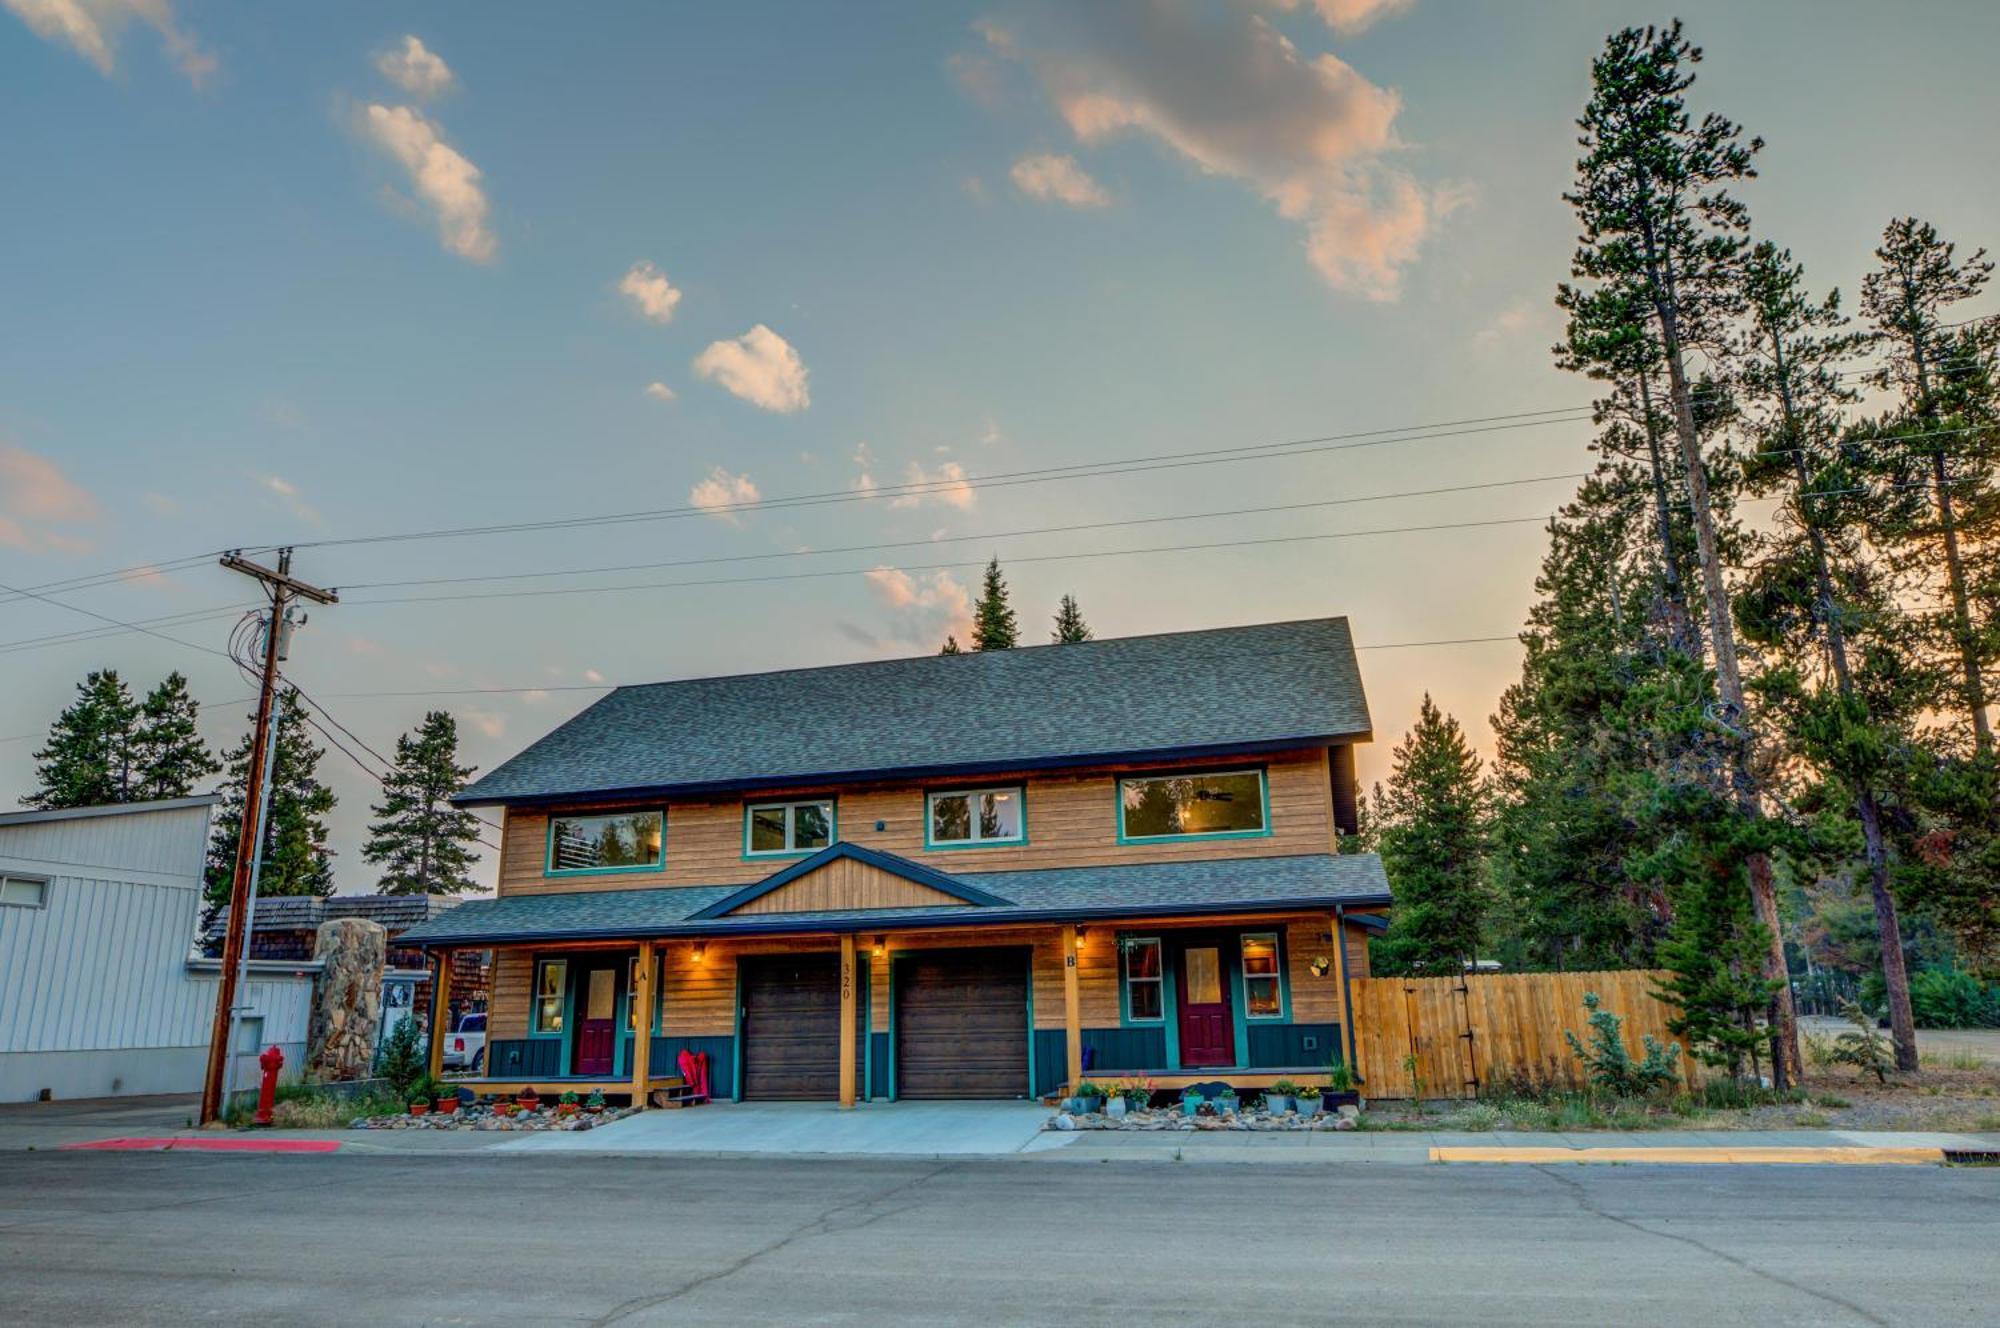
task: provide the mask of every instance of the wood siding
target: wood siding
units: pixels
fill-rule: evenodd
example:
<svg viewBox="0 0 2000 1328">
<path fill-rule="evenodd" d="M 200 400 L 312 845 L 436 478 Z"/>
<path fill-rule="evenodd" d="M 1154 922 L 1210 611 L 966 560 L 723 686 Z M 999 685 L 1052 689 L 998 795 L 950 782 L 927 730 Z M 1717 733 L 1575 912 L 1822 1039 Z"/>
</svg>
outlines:
<svg viewBox="0 0 2000 1328">
<path fill-rule="evenodd" d="M 962 905 L 964 900 L 855 859 L 840 859 L 731 910 L 731 915 Z"/>
<path fill-rule="evenodd" d="M 838 838 L 924 863 L 948 873 L 1307 854 L 1331 852 L 1334 842 L 1334 792 L 1327 751 L 1311 749 L 1267 757 L 1270 834 L 1254 838 L 1118 843 L 1115 784 L 1120 775 L 1146 771 L 1221 769 L 1256 762 L 1206 761 L 982 778 L 978 786 L 1024 785 L 1028 843 L 1017 845 L 937 850 L 925 849 L 925 794 L 953 784 L 801 788 L 757 793 L 751 801 L 761 802 L 809 796 L 835 796 Z M 753 883 L 784 867 L 786 857 L 745 859 L 743 852 L 744 797 L 676 802 L 666 806 L 666 861 L 664 869 L 550 877 L 544 871 L 549 816 L 542 810 L 513 809 L 506 815 L 498 890 L 501 895 Z M 659 807 L 658 801 L 622 805 Z"/>
</svg>

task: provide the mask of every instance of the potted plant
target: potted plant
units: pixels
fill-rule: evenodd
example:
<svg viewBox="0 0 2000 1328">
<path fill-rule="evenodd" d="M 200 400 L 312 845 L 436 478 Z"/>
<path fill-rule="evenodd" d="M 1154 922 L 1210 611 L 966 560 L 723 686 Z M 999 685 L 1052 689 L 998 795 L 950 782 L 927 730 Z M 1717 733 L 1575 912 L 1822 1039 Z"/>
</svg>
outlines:
<svg viewBox="0 0 2000 1328">
<path fill-rule="evenodd" d="M 1181 1097 L 1181 1105 L 1184 1117 L 1191 1117 L 1198 1115 L 1205 1099 L 1197 1089 L 1190 1087 L 1183 1090 Z"/>
<path fill-rule="evenodd" d="M 1121 1088 L 1129 1111 L 1140 1111 L 1150 1108 L 1153 1094 L 1153 1086 L 1150 1080 L 1142 1079 L 1128 1082 Z"/>
<path fill-rule="evenodd" d="M 1215 1102 L 1219 1114 L 1227 1116 L 1237 1114 L 1239 1107 L 1239 1097 L 1233 1087 L 1225 1087 L 1223 1091 L 1216 1095 Z"/>
<path fill-rule="evenodd" d="M 408 1114 L 413 1117 L 422 1117 L 429 1113 L 431 1104 L 428 1099 L 420 1096 L 412 1096 L 407 1103 Z"/>
<path fill-rule="evenodd" d="M 1298 1089 L 1295 1100 L 1297 1113 L 1303 1117 L 1309 1117 L 1320 1113 L 1322 1093 L 1318 1086 L 1306 1085 Z"/>
<path fill-rule="evenodd" d="M 568 1118 L 576 1115 L 580 1105 L 578 1095 L 572 1090 L 566 1090 L 559 1096 L 557 1109 L 559 1117 Z"/>
<path fill-rule="evenodd" d="M 516 1101 L 522 1111 L 531 1113 L 539 1107 L 540 1099 L 534 1087 L 529 1086 L 516 1096 Z"/>
<path fill-rule="evenodd" d="M 584 1110 L 591 1115 L 600 1114 L 605 1110 L 606 1104 L 602 1089 L 593 1089 L 584 1102 Z"/>
<path fill-rule="evenodd" d="M 456 1090 L 446 1087 L 438 1091 L 434 1100 L 434 1107 L 436 1112 L 441 1115 L 454 1115 L 458 1112 L 460 1105 L 460 1099 Z"/>
<path fill-rule="evenodd" d="M 1345 1105 L 1359 1105 L 1359 1096 L 1352 1072 L 1345 1063 L 1335 1063 L 1330 1071 L 1327 1085 L 1322 1095 L 1322 1108 L 1329 1110 Z"/>
<path fill-rule="evenodd" d="M 1298 1091 L 1297 1084 L 1287 1078 L 1274 1082 L 1266 1092 L 1264 1099 L 1265 1108 L 1271 1115 L 1281 1115 L 1293 1109 L 1293 1101 Z"/>
<path fill-rule="evenodd" d="M 1104 1115 L 1114 1119 L 1123 1118 L 1127 1112 L 1127 1102 L 1122 1086 L 1114 1086 L 1109 1089 L 1103 1106 Z"/>
<path fill-rule="evenodd" d="M 1084 1080 L 1078 1083 L 1072 1099 L 1078 1114 L 1090 1114 L 1101 1110 L 1104 1104 L 1105 1089 L 1092 1081 Z"/>
</svg>

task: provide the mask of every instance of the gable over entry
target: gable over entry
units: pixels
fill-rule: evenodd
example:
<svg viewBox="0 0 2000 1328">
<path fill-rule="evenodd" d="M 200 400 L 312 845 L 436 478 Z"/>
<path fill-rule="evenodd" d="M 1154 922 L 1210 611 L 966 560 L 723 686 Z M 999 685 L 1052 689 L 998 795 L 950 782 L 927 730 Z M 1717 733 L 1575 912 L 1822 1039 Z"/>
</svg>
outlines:
<svg viewBox="0 0 2000 1328">
<path fill-rule="evenodd" d="M 1010 901 L 971 886 L 955 878 L 900 857 L 844 842 L 839 842 L 691 915 L 692 920 L 746 915 L 862 911 L 892 909 L 1007 905 Z"/>
</svg>

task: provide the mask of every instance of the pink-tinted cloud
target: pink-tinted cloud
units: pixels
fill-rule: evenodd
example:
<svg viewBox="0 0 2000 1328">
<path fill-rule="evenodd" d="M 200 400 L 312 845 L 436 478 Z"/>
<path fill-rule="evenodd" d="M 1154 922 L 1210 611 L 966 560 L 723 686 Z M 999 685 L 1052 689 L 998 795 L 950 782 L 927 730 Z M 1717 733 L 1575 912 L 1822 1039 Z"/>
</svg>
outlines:
<svg viewBox="0 0 2000 1328">
<path fill-rule="evenodd" d="M 96 523 L 101 515 L 99 504 L 90 493 L 68 478 L 54 460 L 22 448 L 0 442 L 0 545 L 28 552 L 76 552 L 88 550 L 90 543 L 76 528 Z"/>
</svg>

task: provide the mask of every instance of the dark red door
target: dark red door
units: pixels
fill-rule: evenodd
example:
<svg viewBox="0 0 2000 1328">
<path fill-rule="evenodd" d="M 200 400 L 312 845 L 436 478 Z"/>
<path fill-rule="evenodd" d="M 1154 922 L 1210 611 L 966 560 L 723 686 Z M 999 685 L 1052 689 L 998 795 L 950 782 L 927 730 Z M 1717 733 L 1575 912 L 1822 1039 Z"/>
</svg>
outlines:
<svg viewBox="0 0 2000 1328">
<path fill-rule="evenodd" d="M 1223 966 L 1223 950 L 1219 944 L 1190 943 L 1182 950 L 1179 978 L 1180 1061 L 1186 1067 L 1224 1066 L 1234 1064 L 1234 1033 Z"/>
<path fill-rule="evenodd" d="M 613 1072 L 616 1022 L 618 970 L 610 966 L 586 970 L 581 976 L 582 989 L 576 997 L 580 1012 L 575 1043 L 574 1072 L 581 1075 L 608 1076 Z"/>
</svg>

